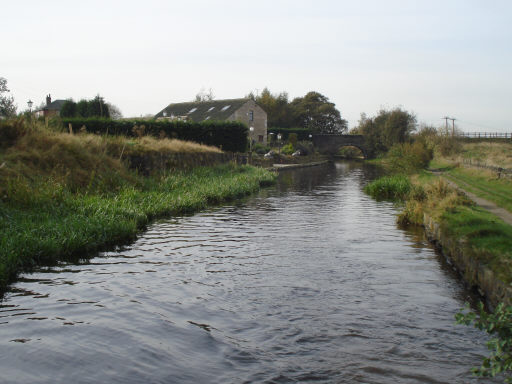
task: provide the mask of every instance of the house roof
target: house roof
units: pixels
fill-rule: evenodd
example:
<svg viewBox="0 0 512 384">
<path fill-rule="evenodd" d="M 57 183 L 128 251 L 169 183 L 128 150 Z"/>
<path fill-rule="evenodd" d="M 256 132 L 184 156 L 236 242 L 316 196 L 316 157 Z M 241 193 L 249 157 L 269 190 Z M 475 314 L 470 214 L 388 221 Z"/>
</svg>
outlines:
<svg viewBox="0 0 512 384">
<path fill-rule="evenodd" d="M 176 116 L 186 116 L 194 121 L 215 120 L 225 120 L 243 105 L 251 99 L 235 99 L 217 100 L 198 102 L 191 102 L 170 104 L 160 112 L 155 115 L 155 118 L 164 117 L 164 111 L 167 117 Z"/>
<path fill-rule="evenodd" d="M 54 100 L 54 101 L 47 105 L 42 108 L 42 110 L 52 110 L 61 111 L 59 110 L 63 107 L 61 106 L 68 100 Z"/>
</svg>

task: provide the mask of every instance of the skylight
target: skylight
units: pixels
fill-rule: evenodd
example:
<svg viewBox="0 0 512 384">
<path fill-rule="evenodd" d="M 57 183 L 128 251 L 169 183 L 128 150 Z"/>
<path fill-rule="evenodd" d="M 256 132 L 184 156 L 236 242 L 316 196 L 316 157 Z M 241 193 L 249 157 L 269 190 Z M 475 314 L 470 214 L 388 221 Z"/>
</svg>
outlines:
<svg viewBox="0 0 512 384">
<path fill-rule="evenodd" d="M 215 107 L 210 107 L 207 111 L 207 112 L 211 112 Z"/>
<path fill-rule="evenodd" d="M 230 106 L 231 105 L 229 105 L 225 106 L 220 110 L 223 111 L 227 110 Z"/>
<path fill-rule="evenodd" d="M 189 114 L 195 112 L 197 109 L 197 107 L 195 107 L 191 109 L 188 113 Z"/>
<path fill-rule="evenodd" d="M 205 121 L 211 118 L 209 117 L 211 116 L 208 116 L 203 120 Z"/>
</svg>

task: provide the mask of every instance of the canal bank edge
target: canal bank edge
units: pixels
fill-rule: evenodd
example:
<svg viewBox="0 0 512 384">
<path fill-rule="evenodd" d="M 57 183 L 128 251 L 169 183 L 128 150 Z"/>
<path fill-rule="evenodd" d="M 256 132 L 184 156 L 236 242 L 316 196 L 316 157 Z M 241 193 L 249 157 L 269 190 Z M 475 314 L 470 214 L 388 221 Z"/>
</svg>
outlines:
<svg viewBox="0 0 512 384">
<path fill-rule="evenodd" d="M 425 232 L 428 239 L 442 254 L 446 259 L 461 275 L 466 284 L 472 288 L 476 288 L 480 294 L 486 298 L 489 304 L 493 307 L 502 302 L 508 305 L 512 304 L 512 288 L 497 277 L 494 272 L 480 261 L 476 254 L 477 251 L 468 246 L 465 239 L 456 239 L 447 235 L 440 224 L 424 212 L 423 219 L 423 224 Z"/>
<path fill-rule="evenodd" d="M 271 171 L 277 171 L 290 170 L 295 169 L 312 167 L 324 165 L 330 163 L 329 159 L 324 161 L 312 162 L 308 163 L 290 164 L 273 164 L 272 168 L 267 168 Z"/>
</svg>

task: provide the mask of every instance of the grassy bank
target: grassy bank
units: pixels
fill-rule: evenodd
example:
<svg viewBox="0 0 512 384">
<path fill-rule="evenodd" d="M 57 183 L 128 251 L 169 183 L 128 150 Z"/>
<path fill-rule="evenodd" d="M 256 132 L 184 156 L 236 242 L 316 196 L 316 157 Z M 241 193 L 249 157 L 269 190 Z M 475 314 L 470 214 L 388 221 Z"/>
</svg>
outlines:
<svg viewBox="0 0 512 384">
<path fill-rule="evenodd" d="M 442 170 L 445 176 L 463 188 L 473 193 L 478 196 L 491 201 L 495 203 L 499 206 L 512 212 L 512 179 L 490 169 L 481 168 L 482 166 L 512 169 L 512 143 L 461 143 L 459 151 L 449 154 L 437 154 L 430 167 Z"/>
<path fill-rule="evenodd" d="M 219 151 L 215 148 L 174 141 L 157 141 L 145 138 L 139 140 L 82 135 L 77 136 L 40 130 L 23 132 L 24 127 L 20 125 L 18 135 L 0 150 L 0 290 L 4 288 L 20 271 L 28 270 L 34 266 L 54 263 L 60 260 L 78 259 L 100 249 L 132 239 L 149 221 L 157 217 L 194 212 L 211 205 L 246 195 L 274 181 L 274 175 L 262 169 L 229 164 L 183 170 L 158 169 L 147 178 L 132 170 L 123 158 L 128 151 L 136 151 L 140 154 L 157 151 L 162 152 L 179 149 L 180 153 L 192 153 L 196 151 L 198 155 Z"/>
</svg>

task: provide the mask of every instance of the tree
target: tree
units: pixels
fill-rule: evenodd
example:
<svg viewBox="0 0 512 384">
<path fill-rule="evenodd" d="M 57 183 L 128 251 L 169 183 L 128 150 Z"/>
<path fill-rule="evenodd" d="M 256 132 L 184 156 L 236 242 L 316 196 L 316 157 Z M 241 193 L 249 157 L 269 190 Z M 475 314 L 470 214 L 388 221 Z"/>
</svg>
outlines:
<svg viewBox="0 0 512 384">
<path fill-rule="evenodd" d="M 71 100 L 66 100 L 62 106 L 60 111 L 60 115 L 61 117 L 66 118 L 75 117 L 77 114 L 77 103 L 70 99 Z"/>
<path fill-rule="evenodd" d="M 14 103 L 14 98 L 11 94 L 10 96 L 7 95 L 10 91 L 7 86 L 7 81 L 4 77 L 0 77 L 0 117 L 13 117 L 16 113 L 16 106 Z"/>
<path fill-rule="evenodd" d="M 87 110 L 88 116 L 86 117 L 102 117 L 109 118 L 110 116 L 108 107 L 105 102 L 103 98 L 98 94 L 93 100 L 88 101 Z"/>
<path fill-rule="evenodd" d="M 195 102 L 205 102 L 214 100 L 215 97 L 211 88 L 210 88 L 208 92 L 206 92 L 204 88 L 200 88 L 202 89 L 196 94 L 195 98 Z"/>
<path fill-rule="evenodd" d="M 106 105 L 107 105 L 110 117 L 115 120 L 120 119 L 123 117 L 121 110 L 115 105 L 107 102 Z"/>
<path fill-rule="evenodd" d="M 335 104 L 330 102 L 328 98 L 317 92 L 312 91 L 308 93 L 303 97 L 299 97 L 294 99 L 291 104 L 293 111 L 295 125 L 309 129 L 314 132 L 332 134 L 341 133 L 347 130 L 347 121 L 341 118 L 340 112 L 335 108 Z"/>
<path fill-rule="evenodd" d="M 77 103 L 76 112 L 76 116 L 79 117 L 85 118 L 88 117 L 88 101 L 84 99 L 82 99 Z"/>
<path fill-rule="evenodd" d="M 258 104 L 258 105 L 264 109 L 267 114 L 267 123 L 269 127 L 274 127 L 291 128 L 294 120 L 292 109 L 288 100 L 288 95 L 285 91 L 278 94 L 272 94 L 266 86 L 260 95 L 257 95 L 254 99 Z M 251 92 L 248 97 L 254 96 Z"/>
<path fill-rule="evenodd" d="M 411 134 L 416 128 L 416 119 L 415 115 L 403 110 L 399 107 L 392 110 L 380 110 L 377 116 L 369 119 L 363 112 L 358 126 L 353 132 L 364 135 L 365 141 L 369 156 L 376 156 L 377 154 L 387 152 L 394 144 L 403 143 L 410 139 Z"/>
<path fill-rule="evenodd" d="M 111 108 L 116 114 L 117 118 L 121 117 L 120 111 L 114 106 L 105 102 L 103 98 L 98 94 L 93 100 L 87 100 L 83 99 L 76 103 L 72 100 L 67 100 L 63 105 L 60 113 L 61 117 L 79 117 L 83 118 L 94 117 L 103 117 L 108 118 L 112 115 L 110 114 Z"/>
</svg>

